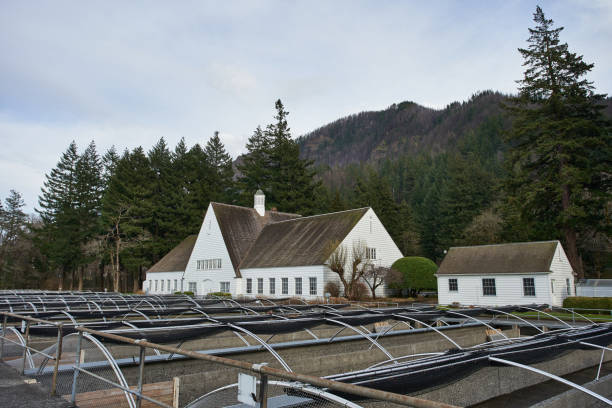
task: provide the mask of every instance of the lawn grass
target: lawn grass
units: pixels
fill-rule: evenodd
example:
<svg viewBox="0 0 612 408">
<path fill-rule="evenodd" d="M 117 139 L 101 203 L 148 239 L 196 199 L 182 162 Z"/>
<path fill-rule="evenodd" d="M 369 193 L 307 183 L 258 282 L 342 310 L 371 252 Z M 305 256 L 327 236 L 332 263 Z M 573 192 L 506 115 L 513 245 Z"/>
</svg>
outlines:
<svg viewBox="0 0 612 408">
<path fill-rule="evenodd" d="M 588 321 L 577 315 L 572 315 L 572 313 L 564 312 L 545 312 L 550 315 L 554 316 L 562 320 L 573 321 L 573 316 L 575 319 L 575 321 Z M 585 313 L 579 313 L 584 316 L 596 322 L 608 321 L 612 321 L 612 315 L 597 314 Z M 538 313 L 530 311 L 531 312 L 514 312 L 511 314 L 524 318 L 528 318 L 532 319 L 534 318 L 538 319 Z M 554 320 L 553 318 L 543 313 L 539 313 L 539 320 Z"/>
</svg>

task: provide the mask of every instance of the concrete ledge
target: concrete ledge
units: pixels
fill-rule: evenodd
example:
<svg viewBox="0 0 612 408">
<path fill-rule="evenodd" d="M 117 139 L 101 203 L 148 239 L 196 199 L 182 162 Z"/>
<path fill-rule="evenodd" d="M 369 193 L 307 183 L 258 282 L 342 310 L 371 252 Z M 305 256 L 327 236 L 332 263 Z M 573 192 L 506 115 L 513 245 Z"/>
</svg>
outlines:
<svg viewBox="0 0 612 408">
<path fill-rule="evenodd" d="M 554 408 L 577 407 L 591 408 L 608 407 L 605 403 L 596 399 L 589 395 L 576 389 L 572 389 L 556 396 L 548 399 L 537 404 L 532 405 L 531 408 Z M 599 394 L 610 399 L 612 396 L 612 374 L 602 377 L 597 381 L 592 381 L 582 386 Z"/>
</svg>

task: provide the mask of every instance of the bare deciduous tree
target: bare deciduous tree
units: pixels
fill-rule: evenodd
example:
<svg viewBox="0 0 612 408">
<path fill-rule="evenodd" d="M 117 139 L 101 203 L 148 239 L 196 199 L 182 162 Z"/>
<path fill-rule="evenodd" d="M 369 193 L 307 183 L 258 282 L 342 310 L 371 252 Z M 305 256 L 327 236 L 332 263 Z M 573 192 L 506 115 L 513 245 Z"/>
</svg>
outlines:
<svg viewBox="0 0 612 408">
<path fill-rule="evenodd" d="M 363 279 L 370 289 L 373 299 L 376 299 L 376 289 L 382 285 L 385 282 L 387 274 L 391 271 L 391 268 L 380 266 L 371 265 L 366 268 L 363 275 Z"/>
<path fill-rule="evenodd" d="M 369 264 L 366 255 L 366 246 L 363 241 L 360 240 L 353 242 L 351 253 L 348 249 L 337 241 L 331 242 L 328 247 L 331 254 L 326 264 L 329 268 L 339 276 L 344 288 L 344 295 L 349 299 L 353 298 L 353 291 L 355 284 L 362 279 Z M 350 268 L 347 272 L 346 265 L 350 265 Z"/>
</svg>

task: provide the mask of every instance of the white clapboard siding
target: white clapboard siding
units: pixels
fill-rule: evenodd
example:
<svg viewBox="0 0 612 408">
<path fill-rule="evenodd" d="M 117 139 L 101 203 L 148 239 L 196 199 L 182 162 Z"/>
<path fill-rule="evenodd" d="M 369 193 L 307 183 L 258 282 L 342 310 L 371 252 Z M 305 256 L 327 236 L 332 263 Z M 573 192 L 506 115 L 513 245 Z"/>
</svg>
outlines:
<svg viewBox="0 0 612 408">
<path fill-rule="evenodd" d="M 256 268 L 242 269 L 243 294 L 247 296 L 256 296 L 275 297 L 280 298 L 290 296 L 294 296 L 309 299 L 324 298 L 324 267 L 321 265 L 312 265 L 310 266 L 284 267 Z M 309 290 L 310 286 L 309 278 L 314 276 L 317 280 L 317 289 L 316 294 L 311 295 Z M 302 278 L 302 294 L 296 294 L 295 289 L 295 278 Z M 288 278 L 288 294 L 282 294 L 282 282 L 281 278 Z M 258 278 L 263 278 L 264 288 L 263 293 L 258 293 Z M 269 278 L 275 278 L 275 293 L 271 295 Z M 247 279 L 252 279 L 252 293 L 246 293 L 247 286 Z"/>
<path fill-rule="evenodd" d="M 147 272 L 145 281 L 143 284 L 143 289 L 146 293 L 155 294 L 172 294 L 176 291 L 180 291 L 181 278 L 183 273 L 182 271 L 177 271 L 175 272 Z M 164 283 L 163 291 L 161 284 L 162 280 Z M 168 281 L 170 281 L 170 287 L 168 287 Z M 175 287 L 175 279 L 176 281 L 176 290 Z M 157 283 L 157 290 L 156 287 L 156 281 Z"/>
<path fill-rule="evenodd" d="M 482 274 L 476 275 L 446 275 L 438 277 L 438 303 L 445 305 L 451 304 L 456 302 L 462 305 L 472 305 L 497 306 L 523 304 L 531 304 L 535 303 L 542 304 L 551 302 L 549 288 L 548 273 L 542 273 L 540 274 L 494 274 L 486 275 Z M 496 285 L 496 296 L 483 296 L 482 278 L 494 278 Z M 534 278 L 536 296 L 525 296 L 523 292 L 523 278 Z M 458 291 L 449 291 L 448 279 L 457 279 L 458 285 Z"/>
<path fill-rule="evenodd" d="M 347 235 L 341 243 L 348 249 L 348 261 L 345 267 L 345 274 L 349 274 L 351 268 L 350 261 L 352 252 L 353 242 L 363 241 L 366 246 L 376 249 L 376 260 L 373 260 L 374 264 L 378 266 L 390 267 L 394 262 L 402 257 L 401 252 L 374 211 L 370 208 Z M 336 273 L 325 267 L 325 280 L 337 283 L 341 291 L 343 291 L 343 287 L 339 277 Z M 387 289 L 385 283 L 376 290 L 377 296 L 383 296 L 387 294 Z"/>
<path fill-rule="evenodd" d="M 551 273 L 548 278 L 551 280 L 552 304 L 556 306 L 562 306 L 564 299 L 569 296 L 575 296 L 575 291 L 573 271 L 568 258 L 561 244 L 558 244 L 551 265 Z M 552 286 L 554 286 L 554 292 L 552 287 Z"/>
<path fill-rule="evenodd" d="M 213 207 L 210 203 L 185 271 L 184 282 L 184 290 L 188 290 L 189 286 L 189 282 L 197 282 L 197 295 L 204 295 L 208 293 L 220 291 L 220 282 L 230 282 L 230 294 L 235 295 L 240 294 L 239 279 L 235 279 L 235 272 L 228 252 L 216 217 L 214 213 Z M 201 270 L 197 270 L 197 260 L 221 259 L 221 268 L 217 269 Z"/>
</svg>

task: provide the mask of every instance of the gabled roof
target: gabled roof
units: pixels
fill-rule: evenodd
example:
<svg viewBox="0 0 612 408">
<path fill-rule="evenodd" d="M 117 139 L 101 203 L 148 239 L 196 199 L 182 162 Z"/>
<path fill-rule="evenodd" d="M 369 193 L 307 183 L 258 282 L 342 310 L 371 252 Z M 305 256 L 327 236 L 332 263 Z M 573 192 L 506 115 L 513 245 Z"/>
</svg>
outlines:
<svg viewBox="0 0 612 408">
<path fill-rule="evenodd" d="M 532 242 L 464 247 L 452 247 L 445 256 L 437 272 L 438 275 L 469 274 L 518 274 L 542 272 L 549 272 L 552 260 L 559 241 L 544 241 L 542 242 Z"/>
<path fill-rule="evenodd" d="M 265 226 L 272 223 L 289 220 L 301 217 L 297 214 L 284 213 L 275 211 L 266 211 L 264 216 L 260 216 L 254 208 L 243 207 L 213 202 L 211 205 L 221 230 L 222 235 L 237 277 L 241 277 L 239 266 L 246 253 L 262 231 Z"/>
<path fill-rule="evenodd" d="M 265 267 L 272 267 L 318 265 L 324 264 L 331 254 L 334 248 L 330 248 L 330 243 L 342 241 L 367 211 L 369 207 L 364 208 L 308 217 L 273 223 L 266 225 L 250 248 L 239 266 L 241 269 Z"/>
<path fill-rule="evenodd" d="M 170 272 L 185 271 L 188 262 L 196 241 L 198 235 L 191 235 L 186 238 L 149 269 L 147 272 Z"/>
</svg>

